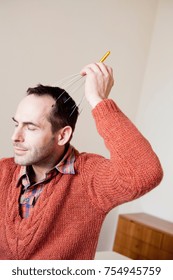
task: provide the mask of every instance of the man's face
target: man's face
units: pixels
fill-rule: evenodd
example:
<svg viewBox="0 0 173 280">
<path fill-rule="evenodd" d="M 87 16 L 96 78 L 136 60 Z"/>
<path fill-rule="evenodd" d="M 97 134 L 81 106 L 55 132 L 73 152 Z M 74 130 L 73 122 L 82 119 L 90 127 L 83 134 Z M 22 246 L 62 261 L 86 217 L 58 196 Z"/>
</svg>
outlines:
<svg viewBox="0 0 173 280">
<path fill-rule="evenodd" d="M 13 119 L 15 123 L 15 129 L 12 138 L 14 149 L 14 158 L 16 163 L 22 165 L 44 165 L 52 162 L 57 155 L 58 151 L 58 145 L 56 139 L 55 134 L 52 134 L 51 125 L 47 118 L 51 110 L 52 106 L 55 102 L 53 98 L 49 96 L 36 96 L 33 94 L 25 97 L 19 104 L 14 118 Z"/>
</svg>

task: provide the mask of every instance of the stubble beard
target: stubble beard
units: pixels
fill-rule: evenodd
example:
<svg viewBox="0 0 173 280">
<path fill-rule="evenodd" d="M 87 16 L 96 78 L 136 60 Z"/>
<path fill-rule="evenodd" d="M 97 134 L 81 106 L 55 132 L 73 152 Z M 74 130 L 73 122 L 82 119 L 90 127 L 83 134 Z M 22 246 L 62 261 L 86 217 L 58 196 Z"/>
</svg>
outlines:
<svg viewBox="0 0 173 280">
<path fill-rule="evenodd" d="M 14 160 L 16 164 L 28 166 L 31 165 L 42 165 L 45 163 L 50 161 L 54 154 L 54 148 L 53 141 L 54 143 L 54 138 L 52 138 L 48 144 L 42 147 L 33 149 L 34 150 L 27 149 L 27 150 L 24 155 L 20 155 L 16 154 L 14 156 Z"/>
</svg>

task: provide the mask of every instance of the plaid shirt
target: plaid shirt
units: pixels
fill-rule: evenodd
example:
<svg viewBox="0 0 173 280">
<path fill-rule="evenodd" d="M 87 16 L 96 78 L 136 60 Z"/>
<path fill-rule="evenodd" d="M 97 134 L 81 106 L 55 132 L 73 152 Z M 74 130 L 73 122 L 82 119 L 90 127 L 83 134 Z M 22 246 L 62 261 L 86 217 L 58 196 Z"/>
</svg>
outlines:
<svg viewBox="0 0 173 280">
<path fill-rule="evenodd" d="M 42 180 L 36 183 L 31 183 L 29 179 L 29 171 L 30 167 L 23 166 L 21 167 L 17 185 L 21 187 L 21 193 L 19 201 L 20 205 L 20 214 L 22 218 L 26 218 L 29 217 L 31 211 L 44 188 L 44 187 L 48 181 L 49 181 L 60 172 L 60 173 L 67 174 L 75 174 L 74 165 L 75 157 L 74 148 L 70 145 L 65 155 L 61 161 L 53 168 L 45 174 L 45 178 Z"/>
</svg>

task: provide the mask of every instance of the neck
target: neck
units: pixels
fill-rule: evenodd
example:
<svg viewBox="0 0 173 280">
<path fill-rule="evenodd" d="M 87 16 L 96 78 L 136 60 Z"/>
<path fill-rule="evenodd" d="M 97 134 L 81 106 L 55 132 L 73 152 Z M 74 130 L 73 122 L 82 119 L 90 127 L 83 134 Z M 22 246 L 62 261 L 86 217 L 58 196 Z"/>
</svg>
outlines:
<svg viewBox="0 0 173 280">
<path fill-rule="evenodd" d="M 45 167 L 41 167 L 36 165 L 32 165 L 31 171 L 29 176 L 31 181 L 32 182 L 36 183 L 42 180 L 46 177 L 46 173 L 53 168 L 53 166 L 47 167 L 49 166 Z"/>
<path fill-rule="evenodd" d="M 36 183 L 42 180 L 46 177 L 46 173 L 52 169 L 56 164 L 58 164 L 64 156 L 67 150 L 63 146 L 61 153 L 57 156 L 51 156 L 51 160 L 49 159 L 42 161 L 41 163 L 35 164 L 32 165 L 32 170 L 30 174 L 30 179 Z"/>
</svg>

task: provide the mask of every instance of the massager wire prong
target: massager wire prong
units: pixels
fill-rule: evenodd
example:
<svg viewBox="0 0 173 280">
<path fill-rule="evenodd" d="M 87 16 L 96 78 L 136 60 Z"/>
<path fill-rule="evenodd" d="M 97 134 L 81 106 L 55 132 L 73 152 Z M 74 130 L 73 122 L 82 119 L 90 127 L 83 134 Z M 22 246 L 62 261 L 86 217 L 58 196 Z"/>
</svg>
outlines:
<svg viewBox="0 0 173 280">
<path fill-rule="evenodd" d="M 57 82 L 58 86 L 62 87 L 64 90 L 56 100 L 57 101 L 64 93 L 69 91 L 71 95 L 72 94 L 76 92 L 81 88 L 84 83 L 85 79 L 79 86 L 73 88 L 74 85 L 86 76 L 82 76 L 80 73 L 76 73 L 76 74 L 71 75 L 64 78 Z M 72 107 L 73 109 L 70 115 L 71 116 L 77 107 L 79 107 L 82 103 L 85 96 L 85 94 L 84 94 L 81 99 L 78 105 L 75 105 Z M 107 51 L 103 57 L 98 61 L 100 62 L 104 62 L 106 58 L 110 55 L 110 51 Z M 63 102 L 65 103 L 71 98 L 69 97 L 68 99 Z"/>
<path fill-rule="evenodd" d="M 70 116 L 72 115 L 77 107 L 79 108 L 79 107 L 82 103 L 85 97 L 85 95 L 83 95 L 79 103 L 78 104 L 73 106 L 72 109 L 74 106 L 74 108 L 71 113 Z M 82 112 L 83 108 L 80 110 L 80 114 Z"/>
<path fill-rule="evenodd" d="M 61 79 L 62 80 L 57 81 L 56 85 L 57 84 L 59 85 L 65 83 L 66 79 L 68 82 L 69 80 L 82 75 L 79 74 L 81 73 L 75 73 L 77 74 L 73 74 Z"/>
<path fill-rule="evenodd" d="M 83 85 L 85 81 L 82 81 L 82 83 L 73 89 L 71 90 L 70 94 L 72 94 L 79 90 Z M 70 97 L 64 102 L 65 104 L 70 98 Z"/>
<path fill-rule="evenodd" d="M 61 99 L 61 97 L 67 90 L 65 89 L 68 89 L 72 86 L 77 82 L 80 82 L 78 81 L 82 79 L 80 78 L 84 78 L 81 76 L 77 78 L 76 77 L 72 79 L 66 84 L 63 85 L 63 88 L 64 90 L 56 100 L 57 101 L 60 97 Z M 76 91 L 78 88 L 77 86 L 77 88 Z"/>
</svg>

